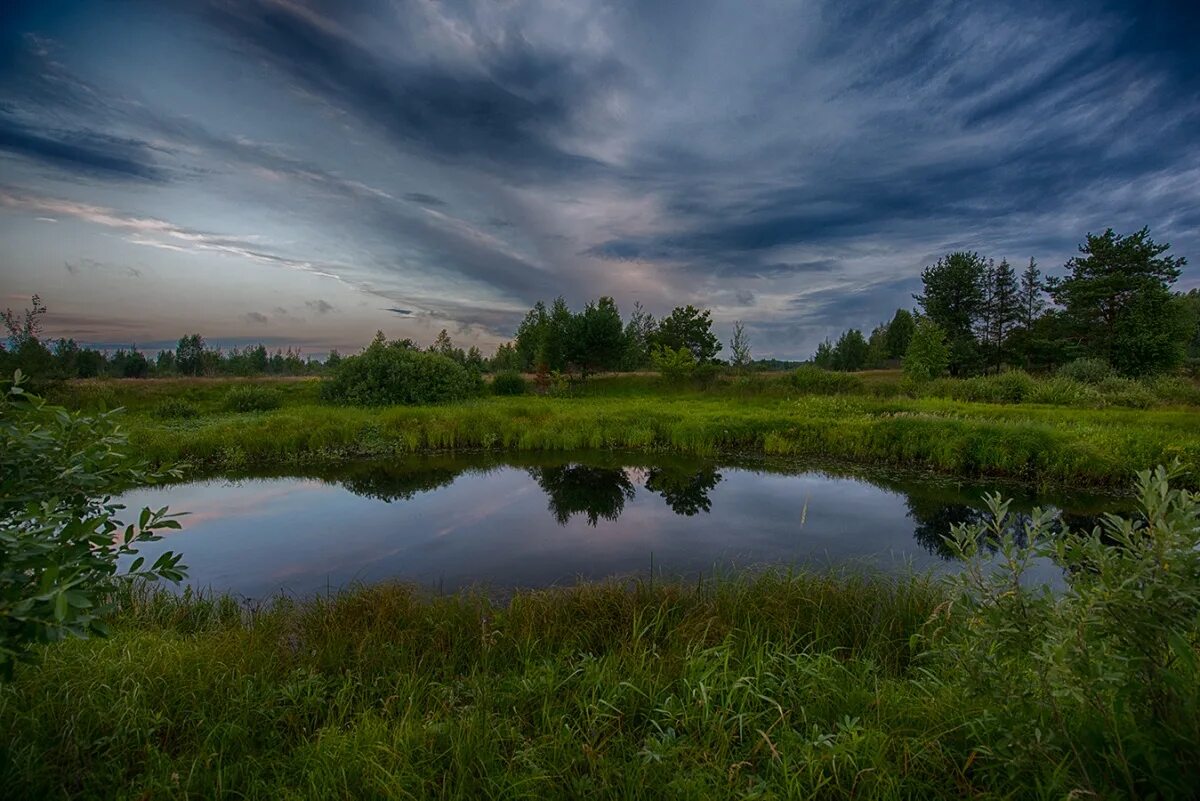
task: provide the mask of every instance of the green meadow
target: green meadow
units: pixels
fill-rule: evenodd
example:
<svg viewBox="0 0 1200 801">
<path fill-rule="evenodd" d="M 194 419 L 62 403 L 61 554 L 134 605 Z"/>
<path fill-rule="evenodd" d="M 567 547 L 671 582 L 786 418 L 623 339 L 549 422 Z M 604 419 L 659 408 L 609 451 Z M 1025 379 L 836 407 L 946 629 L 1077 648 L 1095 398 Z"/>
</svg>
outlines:
<svg viewBox="0 0 1200 801">
<path fill-rule="evenodd" d="M 706 386 L 672 384 L 650 375 L 600 377 L 550 396 L 484 397 L 444 405 L 371 408 L 337 406 L 321 402 L 317 380 L 176 379 L 75 382 L 56 391 L 65 405 L 88 409 L 123 407 L 129 413 L 125 422 L 137 451 L 155 462 L 184 462 L 203 472 L 457 449 L 534 450 L 626 449 L 707 454 L 736 451 L 838 460 L 856 464 L 901 466 L 961 476 L 1009 478 L 1035 483 L 1098 487 L 1124 487 L 1133 472 L 1177 459 L 1186 467 L 1200 466 L 1200 406 L 1195 405 L 1195 385 L 1180 378 L 1159 386 L 1129 381 L 1106 396 L 1091 387 L 1061 382 L 1056 391 L 1070 403 L 1036 395 L 1047 381 L 1029 379 L 1028 396 L 1008 378 L 943 380 L 931 386 L 910 387 L 894 372 L 882 371 L 863 377 L 829 373 L 815 386 L 804 373 L 721 378 Z M 229 395 L 253 387 L 264 402 L 242 401 L 251 411 L 237 411 Z"/>
</svg>

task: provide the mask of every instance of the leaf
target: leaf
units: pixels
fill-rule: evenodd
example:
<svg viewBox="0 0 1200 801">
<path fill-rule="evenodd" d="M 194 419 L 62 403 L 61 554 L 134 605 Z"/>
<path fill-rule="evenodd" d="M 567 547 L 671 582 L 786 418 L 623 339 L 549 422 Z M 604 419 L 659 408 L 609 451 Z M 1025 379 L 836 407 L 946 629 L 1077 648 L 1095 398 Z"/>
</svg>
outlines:
<svg viewBox="0 0 1200 801">
<path fill-rule="evenodd" d="M 69 611 L 66 593 L 59 593 L 55 598 L 54 617 L 56 621 L 61 622 L 65 620 Z"/>
</svg>

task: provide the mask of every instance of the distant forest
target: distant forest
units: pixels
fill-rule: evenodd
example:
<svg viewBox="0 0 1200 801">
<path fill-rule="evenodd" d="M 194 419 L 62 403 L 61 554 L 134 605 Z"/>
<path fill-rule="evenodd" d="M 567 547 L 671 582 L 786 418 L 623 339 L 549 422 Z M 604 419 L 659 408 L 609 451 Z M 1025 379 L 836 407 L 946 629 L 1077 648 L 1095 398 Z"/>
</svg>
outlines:
<svg viewBox="0 0 1200 801">
<path fill-rule="evenodd" d="M 820 344 L 808 362 L 823 369 L 846 371 L 902 366 L 914 378 L 975 375 L 1015 368 L 1041 373 L 1080 359 L 1101 361 L 1122 375 L 1137 376 L 1166 372 L 1187 364 L 1193 371 L 1200 367 L 1200 289 L 1182 293 L 1171 290 L 1187 260 L 1169 255 L 1170 245 L 1155 243 L 1146 228 L 1131 234 L 1089 234 L 1060 276 L 1045 276 L 1033 258 L 1020 269 L 967 250 L 948 254 L 922 271 L 923 292 L 913 296 L 914 309 L 901 308 L 866 334 L 856 327 Z M 438 354 L 480 372 L 555 372 L 585 377 L 592 372 L 658 370 L 668 375 L 723 366 L 744 370 L 792 370 L 802 362 L 754 358 L 744 324 L 736 322 L 727 350 L 712 331 L 711 311 L 683 305 L 658 320 L 638 304 L 624 320 L 612 298 L 602 297 L 573 312 L 562 297 L 548 304 L 538 301 L 525 316 L 511 339 L 486 358 L 476 347 L 458 348 L 445 329 L 424 349 L 407 339 L 392 344 Z M 8 340 L 0 345 L 0 368 L 6 375 L 17 369 L 41 379 L 105 377 L 318 375 L 336 368 L 343 356 L 332 350 L 325 359 L 306 358 L 292 349 L 271 351 L 262 344 L 232 349 L 212 348 L 198 332 L 182 336 L 175 349 L 161 350 L 152 359 L 134 347 L 107 352 L 79 345 L 74 339 L 46 340 L 42 327 L 46 308 L 35 295 L 30 309 L 2 313 Z"/>
</svg>

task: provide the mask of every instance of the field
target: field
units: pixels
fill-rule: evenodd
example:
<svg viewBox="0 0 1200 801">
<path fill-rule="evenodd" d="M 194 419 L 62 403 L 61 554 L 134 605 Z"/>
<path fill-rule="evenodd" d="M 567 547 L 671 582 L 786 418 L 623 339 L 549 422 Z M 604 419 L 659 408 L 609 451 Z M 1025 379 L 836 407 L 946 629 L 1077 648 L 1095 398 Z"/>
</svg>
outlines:
<svg viewBox="0 0 1200 801">
<path fill-rule="evenodd" d="M 553 450 L 622 449 L 700 453 L 738 451 L 840 460 L 865 465 L 897 465 L 968 477 L 1002 477 L 1043 484 L 1100 487 L 1124 486 L 1134 471 L 1178 459 L 1188 468 L 1200 467 L 1200 407 L 1193 405 L 1188 382 L 1159 397 L 1138 385 L 1136 401 L 1149 409 L 1105 404 L 1104 397 L 1088 386 L 1087 405 L 984 402 L 906 393 L 896 374 L 882 373 L 861 377 L 830 374 L 833 385 L 799 386 L 788 376 L 761 376 L 717 382 L 706 388 L 668 386 L 655 376 L 602 377 L 559 396 L 486 397 L 442 406 L 371 409 L 331 406 L 318 400 L 318 380 L 264 382 L 202 379 L 79 382 L 58 391 L 68 405 L 89 408 L 122 406 L 128 410 L 127 424 L 137 449 L 155 462 L 186 462 L 199 471 L 214 471 L 451 449 Z M 245 412 L 230 411 L 227 398 L 233 387 L 260 386 L 274 408 Z M 931 390 L 957 396 L 987 394 L 987 379 L 942 382 Z M 1129 388 L 1122 388 L 1116 402 L 1129 402 Z M 185 404 L 185 415 L 173 414 L 174 404 Z"/>
</svg>

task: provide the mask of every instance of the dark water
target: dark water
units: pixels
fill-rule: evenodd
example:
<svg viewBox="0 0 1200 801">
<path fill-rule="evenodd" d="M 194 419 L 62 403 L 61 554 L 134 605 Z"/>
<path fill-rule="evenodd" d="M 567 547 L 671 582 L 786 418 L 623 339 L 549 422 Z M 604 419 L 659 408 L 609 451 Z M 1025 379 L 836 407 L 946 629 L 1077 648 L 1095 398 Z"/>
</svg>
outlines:
<svg viewBox="0 0 1200 801">
<path fill-rule="evenodd" d="M 184 554 L 190 585 L 257 598 L 283 591 L 303 595 L 360 583 L 396 579 L 449 589 L 481 584 L 496 588 L 549 585 L 646 572 L 687 577 L 762 565 L 855 565 L 894 570 L 952 568 L 941 538 L 951 524 L 979 518 L 982 494 L 995 487 L 899 475 L 812 467 L 780 461 L 707 461 L 702 459 L 601 454 L 499 457 L 485 455 L 416 457 L 389 463 L 354 463 L 321 473 L 208 480 L 128 493 L 122 500 L 132 509 L 169 504 L 173 511 L 188 511 L 183 530 L 142 548 L 150 556 L 168 548 Z M 1121 508 L 1121 501 L 1099 495 L 1034 495 L 1017 487 L 1001 487 L 1018 511 L 1037 504 L 1059 508 L 1068 522 L 1089 524 L 1097 513 Z M 1049 563 L 1038 567 L 1040 578 L 1054 583 L 1059 569 Z"/>
</svg>

